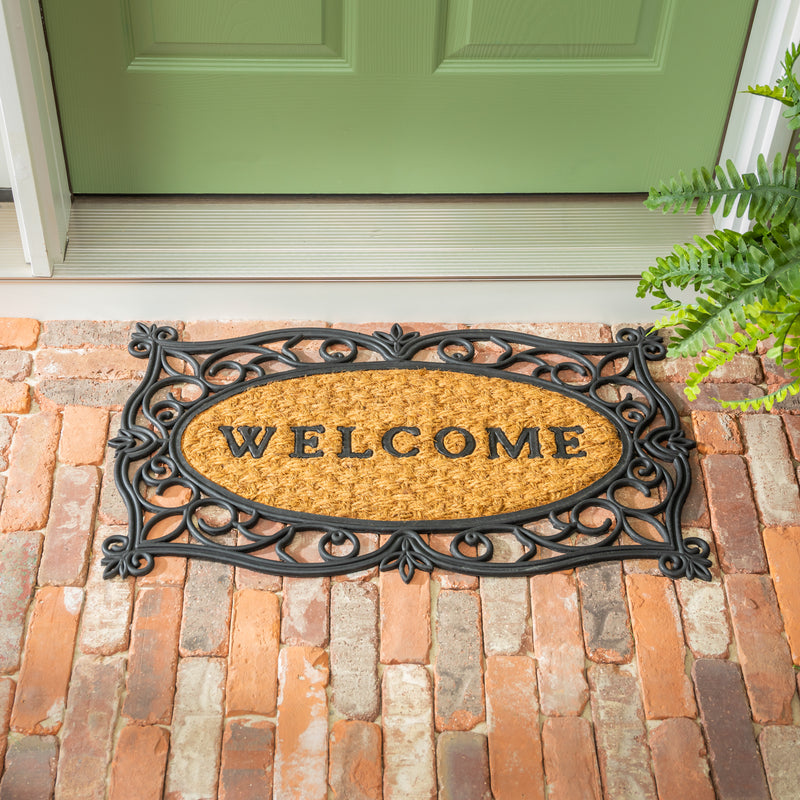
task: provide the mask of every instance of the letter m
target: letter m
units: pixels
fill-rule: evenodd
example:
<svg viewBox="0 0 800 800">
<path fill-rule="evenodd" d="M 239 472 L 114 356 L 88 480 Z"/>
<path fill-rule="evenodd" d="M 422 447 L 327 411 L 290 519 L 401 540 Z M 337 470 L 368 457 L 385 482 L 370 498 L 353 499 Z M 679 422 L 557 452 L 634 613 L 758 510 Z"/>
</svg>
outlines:
<svg viewBox="0 0 800 800">
<path fill-rule="evenodd" d="M 218 429 L 223 433 L 232 455 L 237 458 L 242 457 L 246 450 L 255 458 L 261 458 L 276 429 L 272 427 L 265 427 L 260 442 L 256 442 L 258 434 L 262 431 L 262 427 L 238 426 L 237 429 L 243 440 L 240 445 L 237 441 L 231 426 L 219 426 Z"/>
<path fill-rule="evenodd" d="M 515 444 L 512 445 L 507 436 L 501 428 L 494 427 L 486 429 L 489 435 L 489 459 L 499 459 L 498 445 L 502 446 L 508 455 L 515 459 L 519 457 L 526 443 L 529 449 L 528 458 L 542 458 L 539 439 L 539 427 L 527 427 L 523 428 Z"/>
</svg>

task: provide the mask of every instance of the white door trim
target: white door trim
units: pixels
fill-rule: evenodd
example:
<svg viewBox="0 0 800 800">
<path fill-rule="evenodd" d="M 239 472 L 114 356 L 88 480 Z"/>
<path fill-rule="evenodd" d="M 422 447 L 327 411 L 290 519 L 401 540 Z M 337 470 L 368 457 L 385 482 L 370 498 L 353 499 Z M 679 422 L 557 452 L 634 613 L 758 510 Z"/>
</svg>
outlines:
<svg viewBox="0 0 800 800">
<path fill-rule="evenodd" d="M 37 0 L 0 0 L 0 129 L 11 172 L 16 207 L 25 254 L 34 276 L 52 276 L 55 266 L 64 262 L 71 205 L 41 17 Z M 760 0 L 745 55 L 742 83 L 769 82 L 774 76 L 774 65 L 780 59 L 787 43 L 800 32 L 800 0 Z M 765 101 L 737 95 L 722 152 L 747 165 L 758 151 L 769 151 L 779 139 L 780 127 L 775 110 Z M 506 224 L 497 231 L 496 240 L 504 245 L 514 234 Z M 415 255 L 412 251 L 408 257 L 409 274 L 413 274 Z M 299 242 L 303 239 L 301 227 L 295 227 Z M 332 250 L 331 257 L 334 262 L 341 254 Z M 298 217 L 297 226 L 305 221 Z"/>
</svg>

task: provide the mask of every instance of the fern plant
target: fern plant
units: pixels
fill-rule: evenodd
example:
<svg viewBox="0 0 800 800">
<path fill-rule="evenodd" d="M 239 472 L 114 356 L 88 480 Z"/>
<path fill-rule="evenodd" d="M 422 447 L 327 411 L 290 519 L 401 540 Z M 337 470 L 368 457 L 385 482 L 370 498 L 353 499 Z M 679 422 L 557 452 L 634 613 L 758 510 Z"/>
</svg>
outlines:
<svg viewBox="0 0 800 800">
<path fill-rule="evenodd" d="M 675 329 L 667 350 L 671 356 L 701 356 L 687 380 L 685 392 L 691 401 L 698 397 L 700 381 L 741 352 L 755 352 L 760 342 L 775 338 L 767 354 L 786 370 L 790 379 L 777 390 L 754 399 L 720 401 L 723 407 L 742 409 L 772 408 L 775 403 L 800 392 L 800 179 L 794 154 L 784 160 L 779 154 L 771 165 L 759 155 L 755 172 L 741 175 L 730 160 L 725 167 L 700 168 L 651 189 L 645 206 L 675 213 L 695 208 L 697 214 L 718 209 L 754 220 L 753 229 L 744 233 L 722 230 L 675 248 L 671 254 L 659 260 L 642 274 L 636 296 L 652 295 L 658 302 L 652 308 L 668 312 L 654 326 Z M 775 86 L 750 86 L 746 91 L 784 103 L 789 128 L 800 129 L 800 84 L 793 74 L 793 67 L 800 55 L 800 45 L 791 45 L 781 65 L 783 73 Z M 692 288 L 697 296 L 691 303 L 675 299 L 669 292 Z"/>
</svg>

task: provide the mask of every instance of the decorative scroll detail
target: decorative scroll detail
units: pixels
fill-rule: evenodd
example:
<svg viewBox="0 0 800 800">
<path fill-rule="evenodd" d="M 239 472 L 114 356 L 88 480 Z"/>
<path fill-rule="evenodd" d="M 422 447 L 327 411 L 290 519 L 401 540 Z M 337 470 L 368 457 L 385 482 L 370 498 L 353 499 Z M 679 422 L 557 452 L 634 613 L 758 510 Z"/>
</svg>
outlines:
<svg viewBox="0 0 800 800">
<path fill-rule="evenodd" d="M 149 361 L 144 379 L 125 407 L 119 433 L 109 443 L 116 449 L 115 478 L 129 513 L 129 533 L 110 536 L 103 544 L 104 577 L 146 575 L 161 555 L 202 558 L 270 574 L 301 576 L 337 575 L 371 569 L 398 570 L 407 583 L 417 572 L 437 569 L 483 576 L 531 575 L 598 562 L 637 558 L 656 559 L 664 576 L 710 579 L 709 544 L 698 538 L 681 536 L 680 513 L 691 484 L 688 454 L 694 443 L 684 436 L 676 410 L 649 375 L 646 362 L 664 359 L 666 350 L 660 338 L 641 329 L 623 328 L 611 344 L 567 343 L 511 331 L 469 330 L 421 335 L 394 325 L 389 332 L 364 333 L 312 328 L 276 330 L 217 342 L 180 342 L 174 328 L 137 324 L 128 351 Z M 330 517 L 273 513 L 184 473 L 171 447 L 172 433 L 200 405 L 220 394 L 291 372 L 299 376 L 335 363 L 338 369 L 370 361 L 405 368 L 413 361 L 458 366 L 478 375 L 501 376 L 509 370 L 515 378 L 580 399 L 602 410 L 626 435 L 627 462 L 593 492 L 583 492 L 509 520 L 470 520 L 463 530 L 450 530 L 418 520 L 370 525 L 332 524 Z"/>
</svg>

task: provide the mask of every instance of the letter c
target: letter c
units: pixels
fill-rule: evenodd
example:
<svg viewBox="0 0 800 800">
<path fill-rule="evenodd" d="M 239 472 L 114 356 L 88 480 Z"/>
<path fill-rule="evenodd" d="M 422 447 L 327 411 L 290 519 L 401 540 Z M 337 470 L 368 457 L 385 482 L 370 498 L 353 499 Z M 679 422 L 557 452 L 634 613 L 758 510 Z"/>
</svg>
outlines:
<svg viewBox="0 0 800 800">
<path fill-rule="evenodd" d="M 389 429 L 383 436 L 381 442 L 383 449 L 391 455 L 398 458 L 402 458 L 414 456 L 419 453 L 419 448 L 413 447 L 409 450 L 405 452 L 401 452 L 396 449 L 394 445 L 394 438 L 400 432 L 405 432 L 415 436 L 420 436 L 420 429 L 416 427 L 399 426 Z"/>
</svg>

